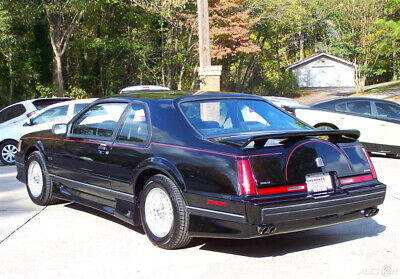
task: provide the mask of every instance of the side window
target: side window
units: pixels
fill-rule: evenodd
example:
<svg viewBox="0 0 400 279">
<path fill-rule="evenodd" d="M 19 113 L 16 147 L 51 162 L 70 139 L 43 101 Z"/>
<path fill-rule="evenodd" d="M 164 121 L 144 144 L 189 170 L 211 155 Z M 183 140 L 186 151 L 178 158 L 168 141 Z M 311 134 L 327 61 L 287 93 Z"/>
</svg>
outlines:
<svg viewBox="0 0 400 279">
<path fill-rule="evenodd" d="M 352 102 L 347 102 L 347 108 L 349 112 L 366 115 L 371 115 L 371 106 L 370 101 L 350 101 Z"/>
<path fill-rule="evenodd" d="M 1 123 L 11 120 L 20 116 L 26 112 L 24 105 L 20 104 L 19 104 L 11 107 L 7 108 L 1 112 Z"/>
<path fill-rule="evenodd" d="M 74 116 L 82 110 L 89 104 L 87 103 L 78 103 L 80 104 L 76 104 L 74 105 L 73 116 Z"/>
<path fill-rule="evenodd" d="M 388 118 L 396 119 L 400 119 L 400 106 L 398 106 L 386 103 L 376 102 L 376 105 L 378 116 Z"/>
<path fill-rule="evenodd" d="M 347 104 L 345 103 L 340 103 L 335 105 L 335 109 L 336 111 L 340 111 L 344 112 L 348 111 L 347 108 Z"/>
<path fill-rule="evenodd" d="M 149 135 L 148 118 L 146 111 L 144 106 L 140 104 L 132 104 L 132 105 L 126 118 L 118 135 L 117 139 L 123 141 L 127 141 L 137 143 L 145 143 Z"/>
<path fill-rule="evenodd" d="M 0 123 L 1 123 L 5 122 L 6 116 L 6 110 L 4 110 L 0 112 Z"/>
<path fill-rule="evenodd" d="M 127 105 L 128 104 L 122 103 L 102 103 L 92 107 L 79 118 L 73 125 L 71 133 L 75 135 L 95 136 L 102 137 L 111 137 L 117 126 L 119 120 Z"/>
<path fill-rule="evenodd" d="M 32 120 L 32 124 L 34 125 L 46 123 L 46 122 L 63 121 L 67 115 L 68 107 L 67 105 L 64 106 L 56 107 L 48 110 L 33 118 Z"/>
</svg>

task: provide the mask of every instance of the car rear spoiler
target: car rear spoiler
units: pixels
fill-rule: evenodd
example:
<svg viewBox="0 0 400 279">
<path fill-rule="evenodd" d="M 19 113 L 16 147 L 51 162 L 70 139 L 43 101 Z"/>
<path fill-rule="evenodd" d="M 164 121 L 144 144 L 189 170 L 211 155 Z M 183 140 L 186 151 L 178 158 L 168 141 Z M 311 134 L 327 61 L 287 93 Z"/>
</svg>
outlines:
<svg viewBox="0 0 400 279">
<path fill-rule="evenodd" d="M 283 132 L 279 131 L 266 134 L 248 135 L 243 135 L 235 136 L 220 138 L 218 141 L 222 143 L 228 144 L 240 147 L 245 147 L 252 142 L 254 142 L 254 147 L 263 147 L 269 139 L 280 139 L 297 138 L 310 137 L 327 136 L 331 139 L 335 139 L 346 138 L 354 141 L 358 139 L 360 135 L 359 130 L 304 130 L 302 131 L 293 131 Z"/>
</svg>

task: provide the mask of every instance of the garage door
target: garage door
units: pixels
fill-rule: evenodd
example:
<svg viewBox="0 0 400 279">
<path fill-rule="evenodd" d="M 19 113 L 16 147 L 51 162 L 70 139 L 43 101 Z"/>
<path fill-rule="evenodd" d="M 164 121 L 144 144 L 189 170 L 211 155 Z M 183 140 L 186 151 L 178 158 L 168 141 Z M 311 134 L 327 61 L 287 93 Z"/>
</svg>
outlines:
<svg viewBox="0 0 400 279">
<path fill-rule="evenodd" d="M 314 66 L 310 68 L 309 76 L 310 75 L 308 80 L 309 82 L 308 87 L 339 87 L 340 85 L 340 74 L 335 66 Z"/>
</svg>

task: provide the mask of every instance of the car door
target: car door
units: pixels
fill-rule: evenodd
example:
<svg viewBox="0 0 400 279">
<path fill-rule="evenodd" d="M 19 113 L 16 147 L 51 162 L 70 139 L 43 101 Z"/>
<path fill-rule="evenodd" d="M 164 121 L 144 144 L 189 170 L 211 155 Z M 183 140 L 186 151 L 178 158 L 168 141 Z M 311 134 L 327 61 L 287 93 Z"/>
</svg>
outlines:
<svg viewBox="0 0 400 279">
<path fill-rule="evenodd" d="M 388 103 L 389 102 L 383 102 L 375 101 L 376 114 L 375 115 L 379 123 L 376 129 L 376 134 L 378 143 L 386 145 L 400 146 L 400 105 Z"/>
<path fill-rule="evenodd" d="M 376 132 L 376 128 L 379 124 L 377 120 L 372 117 L 372 106 L 371 101 L 367 100 L 353 100 L 355 101 L 350 101 L 339 103 L 335 106 L 335 110 L 339 112 L 344 112 L 337 116 L 342 125 L 338 127 L 342 129 L 358 129 L 361 134 L 359 140 L 363 142 L 375 143 L 377 141 Z"/>
<path fill-rule="evenodd" d="M 150 157 L 151 152 L 148 147 L 150 140 L 150 123 L 149 112 L 145 103 L 135 102 L 129 105 L 129 109 L 124 117 L 122 124 L 119 130 L 112 148 L 110 152 L 109 167 L 111 179 L 111 183 L 113 190 L 133 194 L 133 188 L 131 187 L 132 179 L 136 176 L 138 169 L 138 165 L 147 158 Z"/>
<path fill-rule="evenodd" d="M 66 123 L 67 111 L 68 113 L 69 106 L 67 105 L 62 105 L 64 106 L 60 106 L 49 109 L 46 111 L 36 116 L 31 119 L 30 123 L 26 123 L 28 124 L 23 127 L 26 127 L 25 132 L 26 133 L 37 131 L 52 129 L 53 124 L 60 123 Z"/>
<path fill-rule="evenodd" d="M 62 140 L 55 141 L 53 151 L 53 171 L 55 175 L 72 181 L 83 183 L 90 186 L 97 186 L 110 188 L 110 183 L 109 179 L 110 173 L 110 166 L 109 157 L 112 147 L 113 137 L 115 137 L 119 121 L 123 113 L 127 106 L 127 103 L 121 102 L 102 102 L 93 105 L 74 118 L 68 127 L 68 132 L 65 138 Z"/>
</svg>

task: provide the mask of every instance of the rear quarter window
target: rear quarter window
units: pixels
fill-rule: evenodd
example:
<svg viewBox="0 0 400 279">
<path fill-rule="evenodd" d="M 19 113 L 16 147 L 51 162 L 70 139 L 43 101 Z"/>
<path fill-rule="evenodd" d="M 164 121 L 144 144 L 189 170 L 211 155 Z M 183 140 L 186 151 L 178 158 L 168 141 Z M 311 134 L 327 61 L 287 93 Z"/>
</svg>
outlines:
<svg viewBox="0 0 400 279">
<path fill-rule="evenodd" d="M 22 115 L 26 112 L 24 105 L 20 104 L 18 104 L 5 109 L 4 110 L 0 112 L 0 123 L 4 123 L 5 122 L 13 119 L 18 117 Z"/>
<path fill-rule="evenodd" d="M 33 105 L 38 109 L 36 110 L 40 110 L 48 106 L 58 103 L 66 101 L 68 101 L 71 99 L 54 99 L 48 98 L 50 99 L 42 99 L 33 101 Z"/>
</svg>

